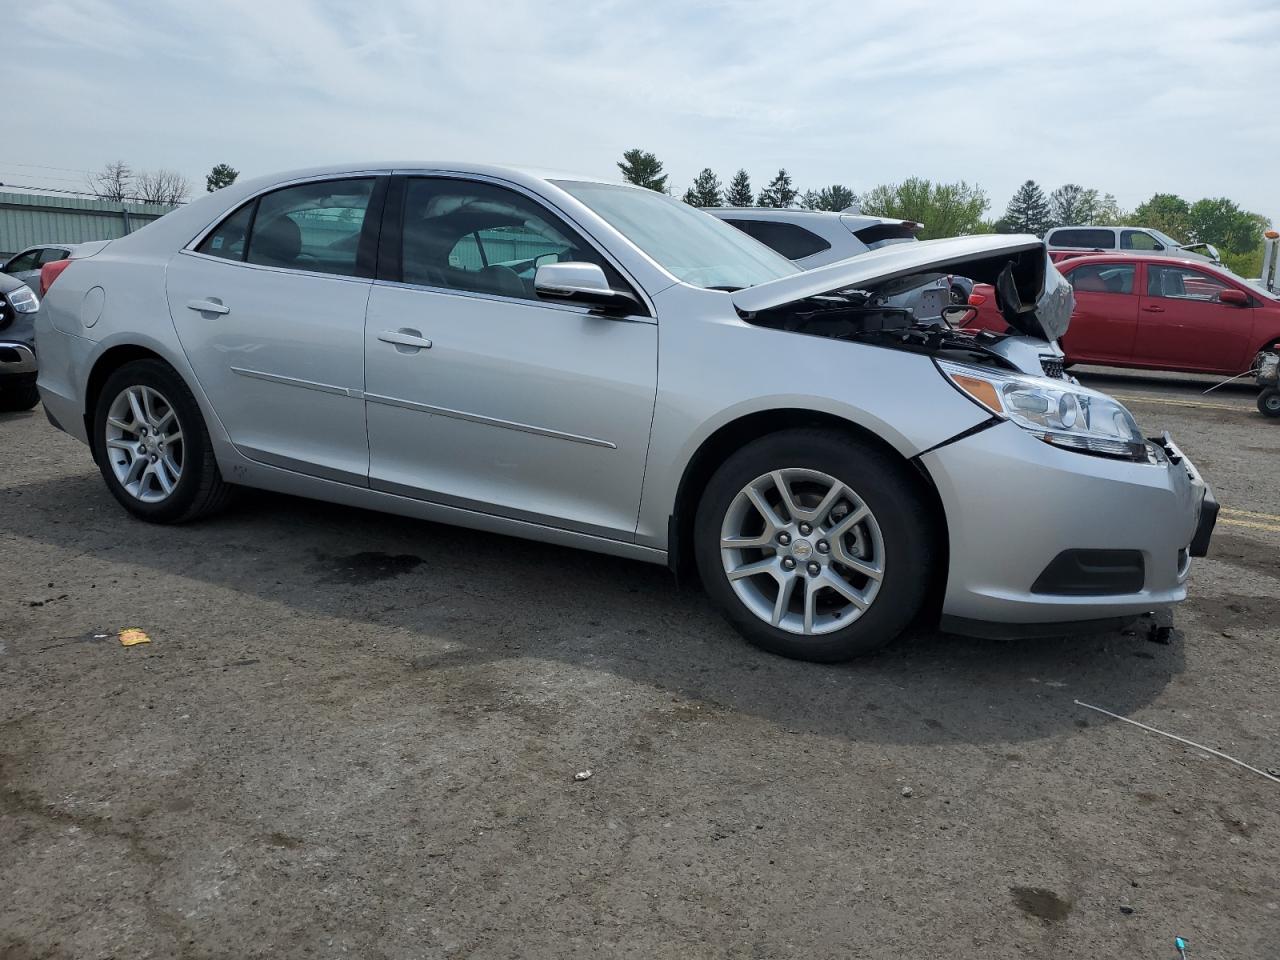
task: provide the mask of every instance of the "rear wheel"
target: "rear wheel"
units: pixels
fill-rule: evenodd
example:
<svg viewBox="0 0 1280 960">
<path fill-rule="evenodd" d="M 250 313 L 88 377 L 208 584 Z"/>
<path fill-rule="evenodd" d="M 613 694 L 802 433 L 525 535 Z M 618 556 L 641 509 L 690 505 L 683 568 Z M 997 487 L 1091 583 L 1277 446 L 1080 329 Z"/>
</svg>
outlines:
<svg viewBox="0 0 1280 960">
<path fill-rule="evenodd" d="M 93 430 L 95 457 L 111 494 L 132 514 L 149 522 L 174 523 L 196 519 L 222 508 L 231 489 L 221 477 L 198 404 L 180 377 L 163 361 L 147 359 L 131 362 L 110 375 L 100 392 L 94 413 Z"/>
<path fill-rule="evenodd" d="M 758 439 L 729 458 L 710 480 L 695 518 L 695 552 L 704 585 L 731 623 L 753 644 L 787 657 L 824 662 L 840 661 L 874 650 L 894 639 L 918 613 L 924 601 L 932 569 L 932 542 L 917 495 L 918 482 L 901 463 L 874 447 L 834 431 L 809 429 L 783 432 Z"/>
<path fill-rule="evenodd" d="M 1274 388 L 1270 388 L 1260 393 L 1257 400 L 1257 405 L 1260 412 L 1268 417 L 1280 417 L 1280 389 Z"/>
<path fill-rule="evenodd" d="M 39 396 L 34 375 L 13 375 L 10 377 L 0 378 L 0 411 L 7 412 L 25 411 L 34 408 L 39 401 Z"/>
</svg>

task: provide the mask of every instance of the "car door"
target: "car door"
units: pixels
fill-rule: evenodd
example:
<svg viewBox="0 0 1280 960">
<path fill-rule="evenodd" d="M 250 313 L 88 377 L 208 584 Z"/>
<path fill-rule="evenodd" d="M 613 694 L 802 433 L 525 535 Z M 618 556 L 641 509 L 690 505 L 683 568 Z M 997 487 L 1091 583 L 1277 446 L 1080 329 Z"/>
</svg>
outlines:
<svg viewBox="0 0 1280 960">
<path fill-rule="evenodd" d="M 381 201 L 387 178 L 361 177 L 308 181 L 269 192 L 241 206 L 195 244 L 172 259 L 167 272 L 167 292 L 173 322 L 196 377 L 236 446 L 251 459 L 320 477 L 367 485 L 368 450 L 362 394 L 364 383 L 364 317 L 372 283 Z"/>
<path fill-rule="evenodd" d="M 1073 288 L 1075 304 L 1068 331 L 1061 342 L 1069 361 L 1089 363 L 1127 363 L 1131 361 L 1137 332 L 1139 301 L 1136 282 L 1138 269 L 1136 262 L 1122 263 L 1104 261 L 1080 263 L 1063 271 Z"/>
<path fill-rule="evenodd" d="M 657 325 L 643 308 L 632 316 L 612 318 L 576 305 L 539 301 L 532 288 L 538 263 L 588 260 L 604 267 L 614 285 L 629 285 L 608 258 L 540 200 L 502 184 L 472 177 L 396 177 L 388 200 L 378 281 L 373 286 L 366 324 L 366 390 L 371 487 L 440 503 L 617 539 L 634 539 L 656 389 Z"/>
<path fill-rule="evenodd" d="M 1175 262 L 1167 264 L 1147 262 L 1145 294 L 1141 299 L 1139 325 L 1135 356 L 1144 365 L 1183 370 L 1238 374 L 1246 368 L 1252 349 L 1253 308 L 1220 303 L 1218 299 L 1223 290 L 1235 288 L 1225 280 L 1210 273 Z"/>
</svg>

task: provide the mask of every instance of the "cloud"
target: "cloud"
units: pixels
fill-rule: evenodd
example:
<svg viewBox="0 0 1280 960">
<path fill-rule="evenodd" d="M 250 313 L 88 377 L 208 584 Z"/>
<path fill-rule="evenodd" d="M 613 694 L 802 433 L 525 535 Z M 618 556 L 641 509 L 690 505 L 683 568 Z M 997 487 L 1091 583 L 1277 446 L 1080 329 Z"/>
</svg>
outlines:
<svg viewBox="0 0 1280 960">
<path fill-rule="evenodd" d="M 20 71 L 8 60 L 8 87 L 37 90 L 40 108 L 18 112 L 9 152 L 24 162 L 88 169 L 120 156 L 140 167 L 177 166 L 195 179 L 222 160 L 250 174 L 341 159 L 463 158 L 609 173 L 623 149 L 638 145 L 657 152 L 681 188 L 705 165 L 726 176 L 745 166 L 758 184 L 786 165 L 802 186 L 846 182 L 857 190 L 913 175 L 981 183 L 999 207 L 1028 176 L 1050 188 L 1068 180 L 1098 187 L 1132 206 L 1159 189 L 1193 197 L 1223 194 L 1270 214 L 1275 190 L 1266 160 L 1280 147 L 1280 127 L 1267 121 L 1266 79 L 1280 39 L 1280 12 L 1266 0 L 1130 0 L 1050 6 L 1027 2 L 765 2 L 734 0 L 693 5 L 673 0 L 557 6 L 528 2 L 227 0 L 180 8 L 98 0 L 65 1 L 20 9 L 20 31 L 41 63 Z"/>
</svg>

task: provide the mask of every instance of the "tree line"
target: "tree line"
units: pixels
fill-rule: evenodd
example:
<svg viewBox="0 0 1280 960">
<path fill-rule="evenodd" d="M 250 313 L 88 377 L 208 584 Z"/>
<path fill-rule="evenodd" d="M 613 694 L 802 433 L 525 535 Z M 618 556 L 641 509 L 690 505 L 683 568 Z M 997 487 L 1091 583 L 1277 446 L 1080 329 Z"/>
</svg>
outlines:
<svg viewBox="0 0 1280 960">
<path fill-rule="evenodd" d="M 101 170 L 86 177 L 89 192 L 99 199 L 173 205 L 185 202 L 193 191 L 189 180 L 177 172 L 166 169 L 135 171 L 126 161 L 118 160 L 106 164 Z M 234 183 L 240 173 L 228 164 L 220 163 L 213 167 L 206 177 L 206 190 L 211 192 Z"/>
<path fill-rule="evenodd" d="M 1032 179 L 1020 185 L 1000 218 L 986 219 L 991 202 L 982 187 L 962 181 L 943 183 L 917 177 L 872 187 L 859 197 L 851 188 L 841 184 L 801 191 L 784 167 L 758 192 L 754 192 L 746 169 L 739 169 L 725 184 L 711 168 L 703 168 L 683 195 L 684 202 L 700 207 L 749 206 L 839 211 L 855 205 L 865 214 L 922 222 L 921 239 L 988 233 L 1029 233 L 1043 237 L 1046 231 L 1058 226 L 1114 226 L 1123 224 L 1156 228 L 1181 243 L 1206 242 L 1217 247 L 1226 266 L 1244 277 L 1257 274 L 1267 218 L 1248 211 L 1225 196 L 1188 201 L 1173 194 L 1158 193 L 1129 212 L 1120 207 L 1114 195 L 1070 182 L 1047 193 Z M 671 193 L 662 163 L 654 153 L 635 148 L 625 151 L 618 166 L 625 181 L 665 193 Z"/>
</svg>

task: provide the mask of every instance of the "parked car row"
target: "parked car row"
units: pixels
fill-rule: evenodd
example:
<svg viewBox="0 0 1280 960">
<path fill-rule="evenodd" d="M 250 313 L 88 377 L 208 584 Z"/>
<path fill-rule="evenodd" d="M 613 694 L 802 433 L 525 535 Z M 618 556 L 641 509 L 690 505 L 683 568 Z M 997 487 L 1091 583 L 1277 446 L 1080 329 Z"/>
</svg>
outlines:
<svg viewBox="0 0 1280 960">
<path fill-rule="evenodd" d="M 956 632 L 1026 635 L 1101 628 L 1184 599 L 1191 557 L 1206 553 L 1217 506 L 1200 475 L 1171 439 L 1146 440 L 1123 405 L 1062 375 L 1055 341 L 1067 330 L 1073 294 L 1035 236 L 987 236 L 888 244 L 806 270 L 722 220 L 654 191 L 585 178 L 547 178 L 500 166 L 339 166 L 235 183 L 119 240 L 86 244 L 41 271 L 46 292 L 37 319 L 40 394 L 51 422 L 88 445 L 110 492 L 135 517 L 165 524 L 212 513 L 237 483 L 668 564 L 680 575 L 695 571 L 728 619 L 753 643 L 788 656 L 834 661 L 881 646 L 922 614 Z M 921 318 L 894 299 L 945 276 L 965 276 L 999 290 L 1004 332 L 977 335 Z"/>
</svg>

